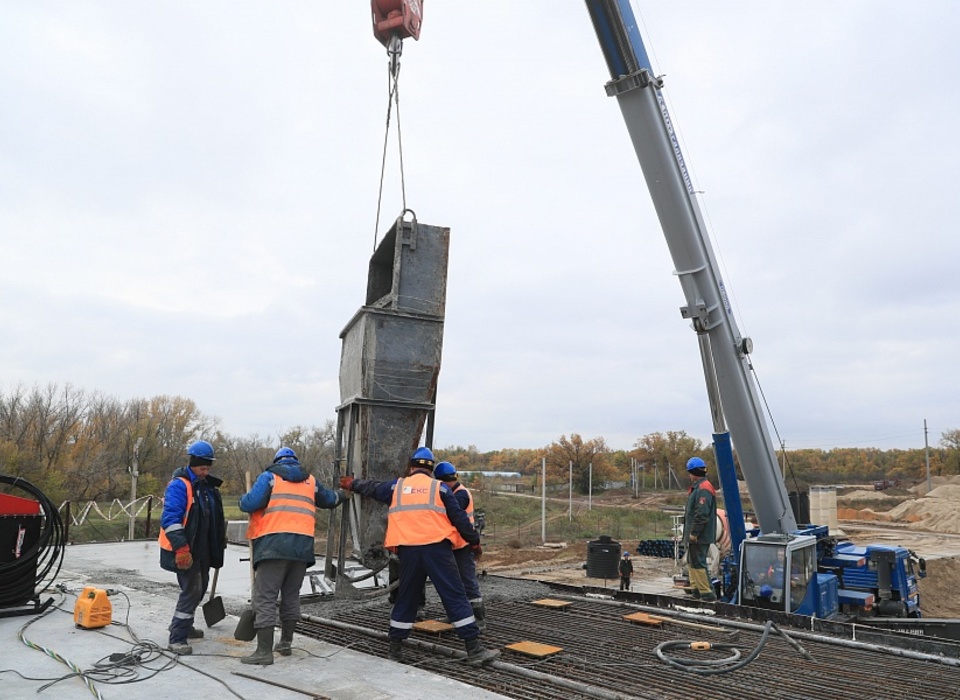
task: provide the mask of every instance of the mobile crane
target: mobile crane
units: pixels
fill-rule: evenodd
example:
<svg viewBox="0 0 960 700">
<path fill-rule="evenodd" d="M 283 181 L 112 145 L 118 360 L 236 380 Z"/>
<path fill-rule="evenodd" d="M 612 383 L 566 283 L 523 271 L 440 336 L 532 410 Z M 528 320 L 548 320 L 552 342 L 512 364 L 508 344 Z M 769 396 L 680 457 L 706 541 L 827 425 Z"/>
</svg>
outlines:
<svg viewBox="0 0 960 700">
<path fill-rule="evenodd" d="M 921 617 L 913 554 L 904 548 L 874 545 L 863 547 L 831 537 L 827 526 L 798 525 L 780 471 L 751 370 L 752 341 L 741 334 L 735 322 L 698 201 L 662 92 L 663 80 L 653 73 L 629 0 L 585 0 L 610 73 L 606 94 L 616 97 L 664 233 L 687 304 L 679 309 L 697 334 L 714 429 L 714 448 L 731 531 L 732 555 L 723 565 L 719 585 L 722 601 L 823 618 L 850 616 Z M 731 444 L 731 436 L 759 525 L 759 532 L 746 533 Z"/>
</svg>

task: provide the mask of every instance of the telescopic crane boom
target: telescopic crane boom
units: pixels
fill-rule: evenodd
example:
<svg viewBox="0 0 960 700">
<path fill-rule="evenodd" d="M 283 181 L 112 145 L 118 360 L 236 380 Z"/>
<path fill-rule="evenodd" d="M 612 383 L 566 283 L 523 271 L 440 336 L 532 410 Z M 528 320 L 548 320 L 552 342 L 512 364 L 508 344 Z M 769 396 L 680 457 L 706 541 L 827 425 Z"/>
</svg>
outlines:
<svg viewBox="0 0 960 700">
<path fill-rule="evenodd" d="M 750 370 L 751 342 L 737 328 L 691 179 L 661 89 L 664 82 L 654 74 L 628 0 L 587 0 L 587 5 L 611 75 L 605 92 L 617 98 L 671 253 L 687 304 L 680 309 L 682 317 L 691 321 L 699 341 L 716 436 L 726 434 L 726 419 L 762 532 L 791 534 L 797 527 Z"/>
</svg>

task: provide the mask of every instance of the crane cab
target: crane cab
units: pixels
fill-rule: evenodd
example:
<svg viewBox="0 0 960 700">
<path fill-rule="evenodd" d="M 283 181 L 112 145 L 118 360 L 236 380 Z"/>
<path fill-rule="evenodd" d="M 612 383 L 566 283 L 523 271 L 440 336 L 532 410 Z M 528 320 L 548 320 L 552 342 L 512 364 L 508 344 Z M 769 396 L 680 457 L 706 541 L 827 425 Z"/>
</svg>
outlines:
<svg viewBox="0 0 960 700">
<path fill-rule="evenodd" d="M 786 535 L 772 534 L 746 540 L 742 543 L 739 572 L 738 594 L 741 604 L 792 613 L 808 614 L 805 603 L 812 598 L 817 586 L 817 541 L 815 537 L 806 535 Z"/>
</svg>

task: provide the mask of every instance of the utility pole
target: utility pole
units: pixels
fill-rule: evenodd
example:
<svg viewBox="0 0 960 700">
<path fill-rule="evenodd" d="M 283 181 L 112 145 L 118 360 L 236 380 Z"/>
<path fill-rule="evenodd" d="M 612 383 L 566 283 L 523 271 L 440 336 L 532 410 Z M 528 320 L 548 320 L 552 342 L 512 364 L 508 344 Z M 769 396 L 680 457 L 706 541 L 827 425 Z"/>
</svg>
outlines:
<svg viewBox="0 0 960 700">
<path fill-rule="evenodd" d="M 541 521 L 542 523 L 541 528 L 542 544 L 546 544 L 546 460 L 544 456 L 542 459 L 542 484 Z"/>
<path fill-rule="evenodd" d="M 928 438 L 927 422 L 925 418 L 924 421 L 925 454 L 927 483 L 927 493 L 929 493 L 932 487 L 931 481 Z"/>
<path fill-rule="evenodd" d="M 139 449 L 144 438 L 139 437 L 135 444 L 133 452 L 134 455 L 132 464 L 129 470 L 131 475 L 131 487 L 130 508 L 128 530 L 128 540 L 134 540 L 135 524 L 135 513 L 134 506 L 137 496 L 137 480 L 139 475 L 138 466 Z"/>
<path fill-rule="evenodd" d="M 592 510 L 592 461 L 588 466 L 589 472 L 588 477 L 589 481 L 588 492 L 588 510 Z"/>
<path fill-rule="evenodd" d="M 569 483 L 568 506 L 568 521 L 572 522 L 572 491 L 573 469 L 573 463 L 571 459 L 569 462 Z"/>
</svg>

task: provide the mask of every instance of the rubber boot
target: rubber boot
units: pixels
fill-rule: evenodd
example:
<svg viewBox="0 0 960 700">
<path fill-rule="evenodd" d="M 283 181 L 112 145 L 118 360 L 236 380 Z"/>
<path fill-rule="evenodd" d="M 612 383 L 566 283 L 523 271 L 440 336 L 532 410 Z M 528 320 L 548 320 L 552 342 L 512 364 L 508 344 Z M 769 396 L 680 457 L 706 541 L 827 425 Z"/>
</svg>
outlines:
<svg viewBox="0 0 960 700">
<path fill-rule="evenodd" d="M 274 627 L 257 628 L 257 648 L 252 655 L 241 658 L 241 662 L 245 664 L 270 665 L 274 663 L 273 645 Z"/>
<path fill-rule="evenodd" d="M 390 642 L 388 654 L 388 659 L 397 662 L 402 662 L 402 655 L 403 645 L 402 640 L 397 640 L 391 639 Z"/>
<path fill-rule="evenodd" d="M 480 601 L 478 602 L 471 602 L 471 605 L 476 622 L 477 627 L 483 632 L 486 630 L 486 624 L 485 620 L 486 616 L 484 603 Z"/>
<path fill-rule="evenodd" d="M 689 571 L 691 582 L 698 590 L 700 600 L 707 602 L 716 601 L 716 596 L 711 584 L 706 570 L 691 568 Z"/>
<path fill-rule="evenodd" d="M 491 650 L 487 649 L 480 643 L 479 638 L 475 638 L 464 640 L 467 654 L 466 662 L 471 665 L 480 665 L 488 662 L 499 656 L 500 650 Z"/>
<path fill-rule="evenodd" d="M 297 622 L 296 620 L 285 620 L 281 622 L 281 632 L 280 639 L 273 650 L 283 656 L 290 656 L 292 652 L 292 641 Z"/>
</svg>

